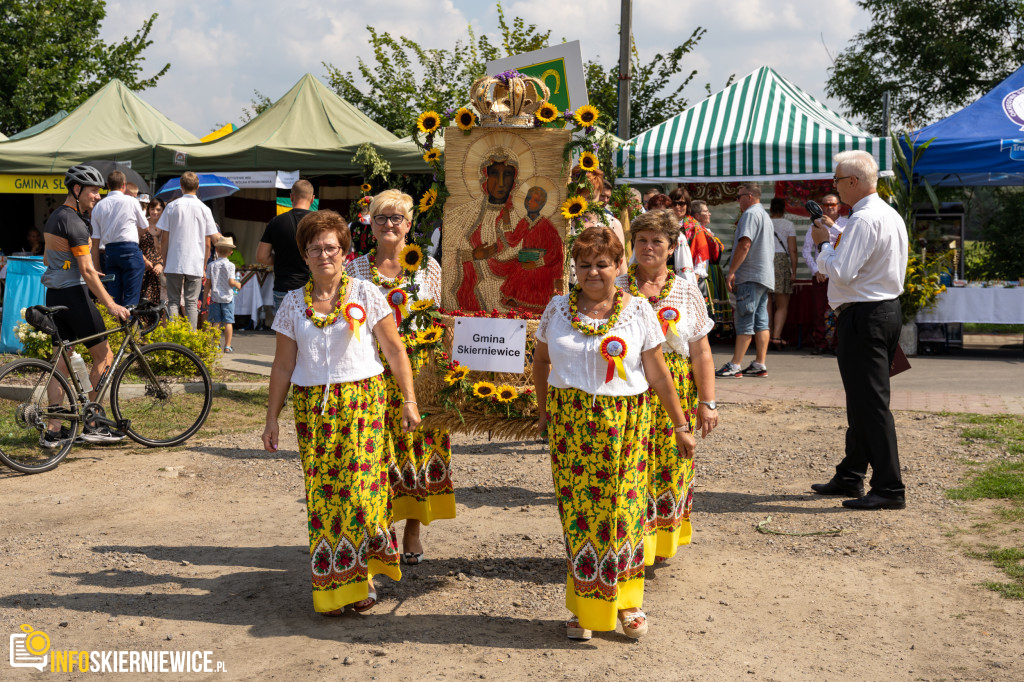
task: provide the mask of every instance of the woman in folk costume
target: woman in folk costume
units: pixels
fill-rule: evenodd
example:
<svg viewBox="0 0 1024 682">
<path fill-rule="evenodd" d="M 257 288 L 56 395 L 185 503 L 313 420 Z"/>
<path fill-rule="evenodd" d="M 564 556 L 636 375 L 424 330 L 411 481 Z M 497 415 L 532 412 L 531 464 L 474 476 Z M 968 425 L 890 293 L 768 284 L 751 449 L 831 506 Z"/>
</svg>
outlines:
<svg viewBox="0 0 1024 682">
<path fill-rule="evenodd" d="M 665 338 L 652 308 L 643 298 L 633 297 L 614 284 L 625 250 L 610 228 L 595 226 L 583 230 L 571 248 L 579 284 L 566 296 L 554 296 L 538 324 L 533 368 L 541 433 L 547 433 L 552 461 L 552 470 L 568 561 L 566 605 L 573 615 L 566 625 L 570 639 L 590 639 L 591 630 L 613 631 L 618 619 L 627 638 L 639 638 L 649 628 L 642 608 L 645 565 L 653 563 L 653 540 L 647 542 L 647 465 L 652 417 L 648 390 L 651 386 L 664 404 L 680 451 L 693 454 L 694 441 L 661 352 Z"/>
<path fill-rule="evenodd" d="M 655 210 L 639 216 L 630 228 L 636 262 L 625 276 L 618 277 L 616 284 L 651 305 L 666 337 L 663 354 L 691 432 L 699 430 L 704 437 L 717 425 L 713 359 L 707 336 L 714 324 L 708 316 L 703 296 L 692 282 L 678 276 L 668 268 L 667 263 L 681 230 L 676 216 L 667 210 Z M 657 395 L 649 393 L 653 418 L 650 438 L 651 452 L 647 473 L 649 486 L 647 509 L 649 531 L 656 540 L 655 561 L 663 561 L 675 555 L 678 546 L 690 543 L 692 535 L 690 516 L 694 470 L 692 452 L 680 452 L 668 421 L 669 417 Z"/>
<path fill-rule="evenodd" d="M 393 458 L 389 467 L 394 521 L 406 520 L 403 538 L 403 561 L 412 566 L 423 560 L 423 549 L 420 536 L 421 525 L 437 519 L 455 518 L 455 503 L 451 472 L 451 449 L 449 433 L 445 430 L 417 430 L 412 433 L 404 432 L 402 426 L 403 397 L 397 378 L 386 365 L 384 374 L 387 390 L 387 423 L 393 448 Z M 441 267 L 433 258 L 427 258 L 426 266 L 416 270 L 414 276 L 407 273 L 400 260 L 411 226 L 413 199 L 407 194 L 390 188 L 375 196 L 368 209 L 376 247 L 367 254 L 348 263 L 345 268 L 350 276 L 375 284 L 391 306 L 397 324 L 408 316 L 410 306 L 429 306 L 425 301 L 439 302 L 441 294 Z M 409 355 L 415 374 L 426 359 L 426 351 L 420 350 Z M 406 253 L 418 259 L 423 257 L 416 247 Z M 408 333 L 414 336 L 418 330 L 413 329 Z"/>
<path fill-rule="evenodd" d="M 401 577 L 397 547 L 390 529 L 392 523 L 387 466 L 389 452 L 386 422 L 386 387 L 377 346 L 382 350 L 402 391 L 401 419 L 404 430 L 411 433 L 421 421 L 415 400 L 411 367 L 386 300 L 372 283 L 348 277 L 342 264 L 351 242 L 346 222 L 334 211 L 308 213 L 297 225 L 296 242 L 312 274 L 306 286 L 287 293 L 274 319 L 277 346 L 270 379 L 267 418 L 262 438 L 265 449 L 273 453 L 280 446 L 278 417 L 291 386 L 298 445 L 305 478 L 314 609 L 327 615 L 338 615 L 349 605 L 361 613 L 377 603 L 373 577 L 379 573 L 398 581 Z"/>
</svg>

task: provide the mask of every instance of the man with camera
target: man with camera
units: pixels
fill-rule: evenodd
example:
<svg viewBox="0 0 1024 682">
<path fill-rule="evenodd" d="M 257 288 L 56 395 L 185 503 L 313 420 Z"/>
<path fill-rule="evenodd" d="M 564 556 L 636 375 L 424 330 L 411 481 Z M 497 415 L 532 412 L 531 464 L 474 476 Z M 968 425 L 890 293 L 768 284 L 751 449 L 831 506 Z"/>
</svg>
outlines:
<svg viewBox="0 0 1024 682">
<path fill-rule="evenodd" d="M 842 504 L 851 509 L 904 509 L 905 491 L 901 476 L 894 419 L 889 407 L 890 389 L 889 369 L 896 351 L 902 323 L 900 301 L 908 257 L 908 241 L 905 223 L 898 213 L 877 195 L 878 166 L 873 157 L 864 151 L 847 151 L 836 154 L 833 183 L 843 203 L 853 206 L 853 213 L 835 247 L 829 243 L 830 217 L 816 219 L 811 236 L 818 250 L 816 262 L 819 272 L 828 278 L 828 302 L 838 315 L 838 363 L 846 395 L 848 424 L 844 459 L 837 466 L 835 475 L 828 483 L 811 485 L 816 494 L 852 497 Z M 869 464 L 872 469 L 870 492 L 864 494 L 863 482 Z"/>
</svg>

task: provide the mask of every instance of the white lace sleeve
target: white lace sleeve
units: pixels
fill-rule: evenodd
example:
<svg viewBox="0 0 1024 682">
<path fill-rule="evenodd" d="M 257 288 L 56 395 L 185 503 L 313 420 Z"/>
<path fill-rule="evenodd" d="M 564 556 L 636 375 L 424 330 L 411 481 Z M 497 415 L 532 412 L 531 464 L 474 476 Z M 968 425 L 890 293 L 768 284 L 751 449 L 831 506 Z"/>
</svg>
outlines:
<svg viewBox="0 0 1024 682">
<path fill-rule="evenodd" d="M 424 290 L 420 292 L 420 298 L 428 298 L 433 299 L 436 305 L 440 305 L 442 274 L 441 267 L 435 259 L 429 258 L 428 260 L 426 278 L 423 286 Z"/>
<path fill-rule="evenodd" d="M 346 271 L 349 276 L 358 279 L 365 280 L 370 278 L 367 255 L 363 255 L 346 263 L 345 266 Z"/>
<path fill-rule="evenodd" d="M 556 313 L 559 304 L 559 300 L 567 297 L 561 296 L 555 296 L 549 302 L 539 322 L 535 335 L 536 340 L 546 343 L 548 342 L 547 332 L 552 318 Z"/>
<path fill-rule="evenodd" d="M 294 290 L 287 293 L 283 299 L 276 315 L 275 314 L 272 330 L 280 333 L 295 341 L 296 339 L 296 333 L 295 326 L 296 316 L 299 312 L 297 305 L 299 298 L 298 290 Z"/>
<path fill-rule="evenodd" d="M 683 331 L 688 342 L 694 342 L 707 335 L 713 327 L 714 323 L 707 314 L 707 309 L 704 299 L 697 286 L 691 282 L 687 282 L 685 289 L 685 304 L 686 309 L 684 319 L 691 323 L 690 328 Z"/>
<path fill-rule="evenodd" d="M 642 352 L 661 346 L 666 341 L 666 337 L 662 331 L 655 312 L 651 306 L 645 301 L 634 297 L 634 300 L 641 304 L 639 314 L 643 323 L 644 335 L 644 339 L 642 347 Z"/>
<path fill-rule="evenodd" d="M 384 296 L 377 287 L 367 280 L 358 280 L 358 295 L 367 312 L 367 319 L 368 327 L 371 331 L 380 320 L 392 314 L 391 310 Z"/>
</svg>

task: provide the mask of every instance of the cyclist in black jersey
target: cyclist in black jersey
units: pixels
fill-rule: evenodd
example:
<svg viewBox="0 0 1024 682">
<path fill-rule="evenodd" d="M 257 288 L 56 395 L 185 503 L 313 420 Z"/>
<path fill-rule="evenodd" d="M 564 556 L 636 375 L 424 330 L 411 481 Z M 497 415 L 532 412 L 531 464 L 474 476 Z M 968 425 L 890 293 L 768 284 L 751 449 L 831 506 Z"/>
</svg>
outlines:
<svg viewBox="0 0 1024 682">
<path fill-rule="evenodd" d="M 46 289 L 46 306 L 67 306 L 68 310 L 56 314 L 53 318 L 64 340 L 83 338 L 103 331 L 105 326 L 89 292 L 115 317 L 123 321 L 129 317 L 129 311 L 114 301 L 100 280 L 102 274 L 94 267 L 90 254 L 91 229 L 88 225 L 86 215 L 100 198 L 100 188 L 105 184 L 101 175 L 94 167 L 78 165 L 68 170 L 64 180 L 68 194 L 63 204 L 50 215 L 44 229 L 44 262 L 47 267 L 41 279 Z M 103 338 L 88 349 L 93 361 L 90 375 L 92 383 L 96 384 L 113 359 L 107 340 Z M 125 435 L 106 426 L 86 424 L 79 439 L 88 442 L 115 442 L 123 439 Z M 68 434 L 56 430 L 60 422 L 52 422 L 41 440 L 43 447 L 59 447 Z M 57 370 L 67 375 L 68 371 L 61 358 Z"/>
</svg>

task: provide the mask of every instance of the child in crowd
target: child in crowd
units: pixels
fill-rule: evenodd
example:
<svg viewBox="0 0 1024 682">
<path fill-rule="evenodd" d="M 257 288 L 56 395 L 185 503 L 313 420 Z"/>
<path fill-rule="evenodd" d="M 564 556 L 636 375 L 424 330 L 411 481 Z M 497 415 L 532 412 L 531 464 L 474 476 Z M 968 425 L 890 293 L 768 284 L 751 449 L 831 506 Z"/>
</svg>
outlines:
<svg viewBox="0 0 1024 682">
<path fill-rule="evenodd" d="M 240 289 L 241 285 L 235 278 L 236 268 L 229 258 L 236 247 L 231 237 L 222 237 L 215 245 L 217 257 L 207 265 L 206 272 L 205 293 L 210 299 L 208 322 L 216 327 L 223 327 L 224 345 L 224 353 L 232 353 L 233 349 L 231 345 L 234 319 L 234 298 L 235 290 Z"/>
</svg>

